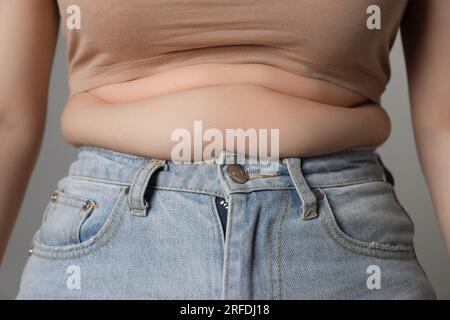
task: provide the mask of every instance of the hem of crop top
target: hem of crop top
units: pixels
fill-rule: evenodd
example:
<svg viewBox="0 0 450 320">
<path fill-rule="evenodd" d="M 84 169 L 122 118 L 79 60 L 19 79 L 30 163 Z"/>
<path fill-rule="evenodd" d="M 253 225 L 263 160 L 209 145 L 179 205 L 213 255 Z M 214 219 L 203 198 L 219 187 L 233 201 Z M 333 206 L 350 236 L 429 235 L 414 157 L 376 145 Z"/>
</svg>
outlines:
<svg viewBox="0 0 450 320">
<path fill-rule="evenodd" d="M 264 64 L 279 68 L 288 72 L 309 78 L 326 81 L 353 91 L 366 97 L 376 103 L 380 103 L 381 95 L 385 89 L 385 85 L 380 85 L 375 78 L 367 76 L 363 73 L 358 74 L 358 81 L 342 77 L 343 72 L 333 68 L 307 61 L 288 51 L 273 47 L 258 45 L 237 45 L 231 46 L 209 47 L 170 53 L 148 58 L 97 67 L 93 71 L 82 74 L 73 72 L 69 78 L 70 96 L 105 85 L 129 81 L 149 76 L 161 72 L 181 67 L 205 63 L 240 64 Z M 291 60 L 279 59 L 281 55 L 288 55 L 298 60 L 294 65 Z M 242 55 L 243 50 L 251 53 L 251 55 Z M 156 59 L 160 65 L 155 66 Z M 224 51 L 224 48 L 233 49 Z M 278 54 L 274 56 L 274 52 Z"/>
</svg>

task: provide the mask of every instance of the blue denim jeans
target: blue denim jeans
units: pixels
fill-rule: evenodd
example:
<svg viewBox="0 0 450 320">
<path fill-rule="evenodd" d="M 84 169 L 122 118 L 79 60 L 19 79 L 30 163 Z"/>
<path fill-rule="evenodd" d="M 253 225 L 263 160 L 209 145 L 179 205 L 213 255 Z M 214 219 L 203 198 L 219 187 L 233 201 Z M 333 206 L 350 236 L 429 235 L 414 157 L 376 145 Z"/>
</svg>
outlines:
<svg viewBox="0 0 450 320">
<path fill-rule="evenodd" d="M 68 175 L 59 180 L 44 211 L 42 223 L 33 238 L 29 258 L 22 276 L 18 299 L 435 299 L 435 294 L 416 258 L 413 243 L 413 222 L 396 197 L 392 178 L 374 147 L 355 148 L 316 157 L 286 158 L 271 164 L 222 152 L 217 161 L 192 164 L 179 164 L 168 161 L 135 156 L 95 147 L 79 147 L 78 158 L 71 164 Z"/>
</svg>

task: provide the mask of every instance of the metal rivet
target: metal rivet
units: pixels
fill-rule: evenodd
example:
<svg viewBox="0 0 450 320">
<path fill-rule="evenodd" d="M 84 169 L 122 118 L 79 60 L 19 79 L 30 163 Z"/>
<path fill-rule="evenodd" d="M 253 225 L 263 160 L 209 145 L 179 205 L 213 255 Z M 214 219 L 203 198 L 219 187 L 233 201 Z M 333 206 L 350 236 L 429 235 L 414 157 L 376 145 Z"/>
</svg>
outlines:
<svg viewBox="0 0 450 320">
<path fill-rule="evenodd" d="M 59 194 L 56 190 L 55 193 L 54 191 L 50 199 L 52 202 L 56 202 L 59 196 Z"/>
<path fill-rule="evenodd" d="M 322 200 L 324 197 L 323 192 L 321 190 L 317 189 L 316 188 L 313 192 L 313 193 L 316 198 L 316 200 Z"/>
<path fill-rule="evenodd" d="M 88 210 L 92 208 L 98 207 L 97 206 L 96 202 L 91 200 L 87 200 L 83 206 L 83 210 L 87 211 Z"/>
<path fill-rule="evenodd" d="M 231 164 L 227 166 L 227 171 L 231 179 L 236 182 L 242 184 L 248 181 L 249 180 L 249 176 L 244 166 L 243 166 L 239 164 Z"/>
</svg>

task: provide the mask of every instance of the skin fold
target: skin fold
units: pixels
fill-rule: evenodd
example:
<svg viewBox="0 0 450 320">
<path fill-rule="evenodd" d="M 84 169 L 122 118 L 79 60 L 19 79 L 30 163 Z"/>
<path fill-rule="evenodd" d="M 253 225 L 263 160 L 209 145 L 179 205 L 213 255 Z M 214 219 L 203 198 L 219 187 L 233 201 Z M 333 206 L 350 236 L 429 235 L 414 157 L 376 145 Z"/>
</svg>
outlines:
<svg viewBox="0 0 450 320">
<path fill-rule="evenodd" d="M 171 134 L 176 128 L 187 128 L 193 136 L 193 121 L 202 120 L 204 128 L 218 128 L 225 137 L 225 129 L 274 128 L 279 129 L 280 157 L 310 156 L 327 153 L 358 145 L 379 145 L 389 136 L 390 124 L 387 114 L 377 104 L 366 104 L 362 107 L 354 108 L 335 107 L 283 94 L 255 85 L 236 84 L 197 88 L 126 103 L 108 103 L 88 93 L 75 95 L 66 106 L 62 116 L 61 127 L 65 139 L 75 145 L 92 144 L 119 151 L 170 160 L 170 153 L 175 143 L 170 140 Z M 248 102 L 258 98 L 258 103 L 254 107 L 246 108 Z M 102 119 L 102 125 L 98 126 L 98 119 Z M 114 130 L 120 126 L 122 130 Z"/>
</svg>

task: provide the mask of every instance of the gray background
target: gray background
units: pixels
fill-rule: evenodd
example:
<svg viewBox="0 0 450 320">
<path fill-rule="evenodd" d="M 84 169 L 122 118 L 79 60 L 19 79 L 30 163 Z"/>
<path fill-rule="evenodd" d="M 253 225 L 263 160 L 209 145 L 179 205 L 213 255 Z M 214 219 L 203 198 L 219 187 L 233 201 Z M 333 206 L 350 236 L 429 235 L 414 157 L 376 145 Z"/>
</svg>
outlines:
<svg viewBox="0 0 450 320">
<path fill-rule="evenodd" d="M 393 127 L 391 137 L 379 150 L 385 164 L 395 176 L 397 195 L 400 201 L 413 218 L 416 228 L 415 243 L 419 260 L 431 281 L 440 299 L 450 299 L 450 261 L 447 257 L 432 206 L 431 200 L 418 160 L 411 125 L 403 54 L 399 36 L 391 54 L 392 72 L 392 79 L 383 97 L 383 106 L 388 112 L 392 120 Z M 50 87 L 48 116 L 44 142 L 21 209 L 3 264 L 0 269 L 0 299 L 13 299 L 17 293 L 21 273 L 27 258 L 27 252 L 32 235 L 39 225 L 44 208 L 53 189 L 59 179 L 66 175 L 69 166 L 76 156 L 76 149 L 64 141 L 60 132 L 60 115 L 68 95 L 65 53 L 65 43 L 60 34 Z"/>
</svg>

